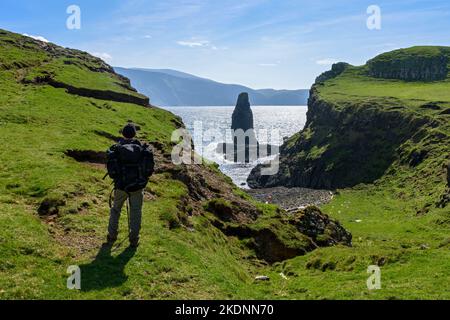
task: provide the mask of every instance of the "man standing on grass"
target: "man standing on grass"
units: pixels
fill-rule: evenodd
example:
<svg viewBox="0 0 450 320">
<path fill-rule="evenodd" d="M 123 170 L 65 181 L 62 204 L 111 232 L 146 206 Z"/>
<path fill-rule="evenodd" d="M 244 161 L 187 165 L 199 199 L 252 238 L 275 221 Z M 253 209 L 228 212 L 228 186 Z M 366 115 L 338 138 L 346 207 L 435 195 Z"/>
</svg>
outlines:
<svg viewBox="0 0 450 320">
<path fill-rule="evenodd" d="M 128 200 L 129 204 L 128 221 L 130 246 L 136 248 L 139 244 L 139 234 L 141 226 L 142 208 L 143 202 L 144 190 L 154 170 L 154 158 L 152 152 L 147 144 L 142 144 L 139 140 L 135 139 L 137 130 L 134 124 L 128 123 L 122 130 L 123 139 L 109 149 L 107 165 L 108 174 L 114 181 L 114 200 L 110 212 L 107 241 L 111 244 L 117 240 L 120 215 L 124 203 Z"/>
</svg>

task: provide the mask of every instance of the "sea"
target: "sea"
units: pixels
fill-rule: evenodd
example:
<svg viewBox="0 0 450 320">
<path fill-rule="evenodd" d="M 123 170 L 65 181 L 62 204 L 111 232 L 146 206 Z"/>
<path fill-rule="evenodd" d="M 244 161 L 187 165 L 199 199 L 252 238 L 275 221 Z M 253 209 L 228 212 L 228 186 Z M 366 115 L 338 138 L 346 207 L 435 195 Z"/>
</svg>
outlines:
<svg viewBox="0 0 450 320">
<path fill-rule="evenodd" d="M 197 152 L 207 159 L 218 163 L 221 171 L 232 179 L 235 184 L 244 189 L 248 188 L 246 181 L 248 176 L 253 168 L 259 163 L 267 161 L 273 158 L 274 156 L 259 159 L 258 160 L 247 164 L 237 163 L 225 160 L 223 155 L 216 152 L 216 148 L 219 142 L 231 142 L 231 117 L 235 106 L 211 106 L 194 107 L 186 106 L 180 107 L 176 107 L 165 107 L 165 109 L 181 117 L 186 127 L 194 138 L 195 148 Z M 255 132 L 259 142 L 275 145 L 281 145 L 284 139 L 291 136 L 304 128 L 306 121 L 307 106 L 252 106 L 254 121 Z"/>
</svg>

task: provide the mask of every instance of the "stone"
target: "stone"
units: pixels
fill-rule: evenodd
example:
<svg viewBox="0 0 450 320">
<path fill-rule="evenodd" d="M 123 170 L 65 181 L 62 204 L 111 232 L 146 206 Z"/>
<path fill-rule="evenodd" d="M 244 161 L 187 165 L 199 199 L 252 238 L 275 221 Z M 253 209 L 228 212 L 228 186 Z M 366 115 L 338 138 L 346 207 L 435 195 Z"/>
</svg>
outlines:
<svg viewBox="0 0 450 320">
<path fill-rule="evenodd" d="M 274 146 L 266 144 L 259 144 L 254 131 L 254 122 L 253 113 L 251 109 L 248 93 L 244 92 L 238 96 L 237 103 L 232 115 L 232 123 L 231 128 L 233 131 L 233 143 L 221 143 L 217 145 L 216 152 L 226 155 L 226 158 L 239 163 L 243 162 L 247 163 L 252 162 L 261 157 L 271 156 L 272 155 L 278 153 L 278 148 Z"/>
<path fill-rule="evenodd" d="M 232 122 L 231 129 L 234 130 L 242 129 L 244 132 L 250 129 L 254 129 L 254 123 L 253 114 L 250 105 L 248 93 L 243 92 L 239 95 L 236 106 L 233 112 L 232 117 Z"/>
<path fill-rule="evenodd" d="M 343 62 L 340 62 L 333 64 L 331 70 L 325 72 L 316 78 L 315 82 L 316 84 L 325 82 L 326 81 L 330 79 L 332 79 L 338 76 L 344 72 L 350 65 L 350 64 Z"/>
<path fill-rule="evenodd" d="M 66 204 L 65 200 L 56 198 L 45 198 L 41 203 L 38 209 L 38 213 L 40 216 L 51 215 L 57 215 L 59 212 L 59 207 L 63 206 L 67 205 Z"/>
<path fill-rule="evenodd" d="M 398 50 L 396 51 L 382 54 L 368 61 L 368 73 L 371 77 L 390 79 L 397 79 L 407 81 L 435 81 L 446 80 L 448 73 L 448 56 L 442 52 L 439 54 L 429 54 L 413 52 L 406 50 Z M 394 59 L 394 53 L 396 54 Z"/>
</svg>

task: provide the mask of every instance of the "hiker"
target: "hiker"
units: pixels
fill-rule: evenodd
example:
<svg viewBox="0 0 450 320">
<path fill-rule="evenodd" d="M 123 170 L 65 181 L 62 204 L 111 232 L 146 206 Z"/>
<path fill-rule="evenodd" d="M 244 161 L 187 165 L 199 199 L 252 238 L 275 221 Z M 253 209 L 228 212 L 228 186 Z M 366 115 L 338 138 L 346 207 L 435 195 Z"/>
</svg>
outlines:
<svg viewBox="0 0 450 320">
<path fill-rule="evenodd" d="M 130 246 L 136 248 L 139 244 L 139 234 L 141 226 L 142 208 L 143 202 L 144 190 L 154 170 L 154 163 L 153 154 L 150 148 L 147 144 L 142 144 L 139 140 L 135 139 L 137 129 L 134 124 L 128 123 L 122 130 L 123 139 L 109 149 L 107 165 L 108 174 L 114 181 L 114 200 L 112 206 L 110 200 L 110 217 L 108 231 L 107 242 L 111 244 L 117 240 L 120 214 L 124 203 L 128 200 L 129 207 L 128 218 L 129 236 Z"/>
</svg>

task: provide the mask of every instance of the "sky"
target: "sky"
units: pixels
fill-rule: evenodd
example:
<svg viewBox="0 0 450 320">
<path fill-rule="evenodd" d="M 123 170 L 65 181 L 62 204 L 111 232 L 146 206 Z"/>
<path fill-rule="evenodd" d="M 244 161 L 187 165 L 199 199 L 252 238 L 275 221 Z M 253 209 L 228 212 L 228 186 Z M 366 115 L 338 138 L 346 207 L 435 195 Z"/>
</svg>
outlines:
<svg viewBox="0 0 450 320">
<path fill-rule="evenodd" d="M 245 85 L 257 89 L 265 88 L 290 89 L 309 88 L 319 74 L 331 68 L 331 63 L 343 61 L 356 65 L 364 64 L 367 60 L 382 52 L 417 45 L 450 45 L 450 1 L 446 0 L 382 0 L 335 0 L 331 1 L 277 0 L 88 0 L 1 0 L 0 5 L 0 28 L 35 37 L 67 47 L 83 50 L 100 57 L 113 66 L 167 69 L 174 69 L 221 82 Z M 73 12 L 67 10 L 73 4 L 80 9 L 80 28 L 67 28 L 67 20 L 73 24 Z M 373 5 L 380 10 L 379 16 L 374 16 Z M 379 25 L 374 25 L 372 21 L 380 21 Z"/>
</svg>

